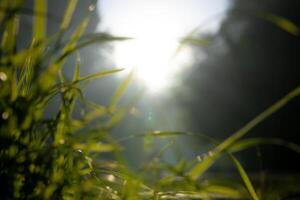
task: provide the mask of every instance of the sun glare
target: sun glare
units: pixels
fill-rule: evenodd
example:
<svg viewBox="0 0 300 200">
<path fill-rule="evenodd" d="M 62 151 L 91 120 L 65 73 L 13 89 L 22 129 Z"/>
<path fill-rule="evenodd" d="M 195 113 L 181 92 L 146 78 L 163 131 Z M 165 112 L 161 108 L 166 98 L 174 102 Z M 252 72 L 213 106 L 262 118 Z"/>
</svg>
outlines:
<svg viewBox="0 0 300 200">
<path fill-rule="evenodd" d="M 174 23 L 171 19 L 163 20 L 160 16 L 155 15 L 145 19 L 137 20 L 132 26 L 134 30 L 132 35 L 133 39 L 129 41 L 123 42 L 116 45 L 114 51 L 114 59 L 117 65 L 127 68 L 134 68 L 136 72 L 136 78 L 148 88 L 152 92 L 158 92 L 168 87 L 172 82 L 172 78 L 176 73 L 181 65 L 188 60 L 188 55 L 186 50 L 175 55 L 175 52 L 179 44 L 180 35 Z"/>
<path fill-rule="evenodd" d="M 188 54 L 184 55 L 181 51 L 176 57 L 175 52 L 177 48 L 178 43 L 178 39 L 174 36 L 170 38 L 171 32 L 167 32 L 170 33 L 168 37 L 164 37 L 163 35 L 139 36 L 130 41 L 119 44 L 115 47 L 114 60 L 118 66 L 122 66 L 126 68 L 134 68 L 137 79 L 143 83 L 151 92 L 157 92 L 162 90 L 168 87 L 172 83 L 172 78 L 176 73 L 179 69 L 179 67 L 184 61 L 188 60 Z"/>
<path fill-rule="evenodd" d="M 198 25 L 202 18 L 214 11 L 199 5 L 211 5 L 203 0 L 134 0 L 102 0 L 100 6 L 102 18 L 102 29 L 117 35 L 132 37 L 134 39 L 127 41 L 114 44 L 113 60 L 118 67 L 122 67 L 130 69 L 134 68 L 136 76 L 140 83 L 144 84 L 151 92 L 159 92 L 163 91 L 173 84 L 176 80 L 176 75 L 186 66 L 192 61 L 191 53 L 189 48 L 184 48 L 175 55 L 181 38 L 185 36 Z M 224 0 L 218 0 L 220 7 L 224 7 Z"/>
</svg>

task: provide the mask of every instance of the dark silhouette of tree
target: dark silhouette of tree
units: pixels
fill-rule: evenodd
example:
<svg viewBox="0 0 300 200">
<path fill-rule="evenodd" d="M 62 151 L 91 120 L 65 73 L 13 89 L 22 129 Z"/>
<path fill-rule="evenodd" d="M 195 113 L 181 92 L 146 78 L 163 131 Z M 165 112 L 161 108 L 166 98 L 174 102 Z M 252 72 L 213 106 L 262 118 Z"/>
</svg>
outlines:
<svg viewBox="0 0 300 200">
<path fill-rule="evenodd" d="M 190 124 L 192 131 L 204 133 L 214 137 L 227 137 L 288 92 L 300 84 L 300 60 L 299 56 L 300 48 L 300 35 L 293 35 L 266 19 L 266 15 L 270 14 L 282 17 L 300 26 L 300 2 L 296 0 L 254 0 L 248 1 L 234 0 L 217 34 L 208 37 L 213 43 L 207 48 L 201 48 L 195 47 L 195 56 L 199 58 L 198 64 L 186 74 L 183 81 L 186 94 L 179 92 L 178 98 L 181 103 L 188 110 Z M 300 99 L 298 98 L 254 129 L 248 136 L 273 137 L 279 137 L 293 142 L 300 143 L 299 129 Z M 289 169 L 300 170 L 294 165 L 286 165 L 287 161 L 294 159 L 300 160 L 298 155 L 282 148 L 262 147 L 264 166 L 268 169 L 280 170 Z M 247 161 L 253 170 L 257 165 L 252 159 Z M 203 53 L 207 56 L 204 62 L 200 59 Z"/>
</svg>

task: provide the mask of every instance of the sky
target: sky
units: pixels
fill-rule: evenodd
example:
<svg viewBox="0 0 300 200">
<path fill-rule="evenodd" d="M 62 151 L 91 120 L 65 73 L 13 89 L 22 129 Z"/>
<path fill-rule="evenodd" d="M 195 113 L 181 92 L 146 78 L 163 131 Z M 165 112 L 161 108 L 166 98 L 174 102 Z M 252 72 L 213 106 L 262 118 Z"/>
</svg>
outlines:
<svg viewBox="0 0 300 200">
<path fill-rule="evenodd" d="M 186 46 L 178 53 L 176 53 L 182 38 L 187 36 L 197 28 L 201 26 L 201 29 L 197 29 L 197 33 L 214 33 L 217 31 L 229 5 L 228 0 L 215 0 L 211 1 L 197 0 L 100 0 L 98 3 L 98 10 L 100 14 L 101 22 L 98 27 L 98 31 L 103 31 L 108 32 L 114 35 L 131 37 L 135 39 L 126 42 L 114 43 L 111 60 L 117 67 L 129 69 L 134 69 L 135 75 L 135 83 L 143 84 L 147 91 L 144 98 L 136 107 L 140 113 L 139 118 L 142 127 L 141 130 L 155 129 L 164 130 L 182 130 L 185 126 L 185 122 L 182 118 L 182 113 L 181 108 L 174 104 L 169 96 L 172 92 L 171 88 L 178 83 L 178 76 L 188 68 L 193 66 L 193 58 L 192 49 Z M 137 125 L 136 120 L 138 119 L 133 119 L 134 123 L 126 122 L 126 126 L 130 127 L 130 131 L 135 131 L 140 128 L 128 126 L 130 124 Z M 168 160 L 174 158 L 174 155 L 168 155 Z M 187 138 L 186 144 L 191 145 L 191 141 Z M 134 145 L 128 145 L 130 152 L 130 147 L 136 147 L 138 143 Z M 185 144 L 185 139 L 181 139 L 180 143 Z"/>
<path fill-rule="evenodd" d="M 201 25 L 201 31 L 213 33 L 217 31 L 221 21 L 229 4 L 227 0 L 216 0 L 212 1 L 196 0 L 103 0 L 98 2 L 98 8 L 101 18 L 101 22 L 98 27 L 98 31 L 106 31 L 114 35 L 131 37 L 135 39 L 129 41 L 115 44 L 112 59 L 116 66 L 135 70 L 136 78 L 141 83 L 145 85 L 149 92 L 155 94 L 163 92 L 175 83 L 176 78 L 185 67 L 192 63 L 191 50 L 187 47 L 182 49 L 179 53 L 174 56 L 177 49 L 180 44 L 180 39 L 186 36 Z"/>
</svg>

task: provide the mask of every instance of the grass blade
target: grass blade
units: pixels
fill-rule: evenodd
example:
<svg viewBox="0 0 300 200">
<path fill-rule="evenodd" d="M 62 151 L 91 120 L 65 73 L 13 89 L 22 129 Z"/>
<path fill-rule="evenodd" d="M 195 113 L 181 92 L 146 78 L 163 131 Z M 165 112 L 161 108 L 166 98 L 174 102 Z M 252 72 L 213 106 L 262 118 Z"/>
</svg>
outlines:
<svg viewBox="0 0 300 200">
<path fill-rule="evenodd" d="M 67 9 L 66 8 L 65 14 L 63 20 L 61 24 L 61 30 L 64 31 L 69 27 L 71 20 L 77 4 L 78 0 L 69 0 L 69 3 Z"/>
<path fill-rule="evenodd" d="M 261 145 L 275 145 L 282 146 L 296 152 L 300 154 L 300 146 L 297 144 L 290 142 L 277 138 L 250 138 L 248 139 L 244 139 L 237 142 L 232 145 L 228 150 L 229 153 L 233 153 L 237 152 L 250 148 L 254 146 Z"/>
<path fill-rule="evenodd" d="M 298 26 L 293 22 L 281 16 L 276 15 L 269 13 L 265 14 L 261 14 L 261 17 L 266 20 L 277 26 L 283 30 L 295 36 L 299 36 L 300 34 L 300 30 L 299 26 Z"/>
<path fill-rule="evenodd" d="M 112 98 L 110 102 L 111 102 L 109 108 L 110 111 L 113 112 L 115 111 L 117 106 L 123 95 L 129 84 L 133 77 L 133 72 L 132 70 L 123 82 L 122 82 L 115 92 L 115 93 Z"/>
<path fill-rule="evenodd" d="M 75 69 L 73 77 L 73 82 L 78 81 L 80 78 L 80 62 L 81 64 L 80 58 L 80 54 L 78 53 L 77 55 Z"/>
<path fill-rule="evenodd" d="M 245 186 L 253 200 L 259 200 L 258 195 L 257 195 L 253 186 L 250 179 L 245 170 L 239 161 L 232 155 L 230 155 L 231 158 L 237 168 L 240 175 L 245 185 Z"/>
<path fill-rule="evenodd" d="M 58 61 L 65 59 L 68 56 L 76 51 L 77 51 L 85 47 L 98 43 L 103 43 L 117 41 L 122 41 L 131 39 L 132 38 L 125 37 L 121 37 L 108 35 L 103 33 L 99 33 L 95 34 L 89 34 L 89 37 L 84 37 L 83 35 L 80 41 L 78 41 L 78 44 L 72 48 L 68 48 L 68 51 L 64 51 L 64 53 L 59 57 Z"/>
<path fill-rule="evenodd" d="M 283 107 L 290 101 L 296 97 L 300 95 L 300 87 L 297 87 L 297 88 L 288 93 L 288 94 L 268 108 L 253 119 L 249 122 L 246 125 L 229 137 L 215 148 L 211 156 L 205 158 L 202 162 L 197 164 L 189 171 L 188 176 L 191 180 L 195 180 L 200 176 L 218 159 L 220 155 L 236 142 L 250 131 L 256 126 Z"/>
<path fill-rule="evenodd" d="M 191 44 L 197 46 L 203 47 L 207 47 L 209 44 L 209 42 L 207 40 L 193 37 L 185 37 L 184 39 L 183 37 L 182 43 L 185 44 Z"/>
<path fill-rule="evenodd" d="M 146 136 L 163 137 L 174 136 L 188 135 L 191 135 L 191 133 L 187 132 L 171 131 L 154 131 L 152 132 L 146 133 Z"/>
<path fill-rule="evenodd" d="M 6 9 L 8 8 L 9 0 L 1 0 L 0 3 L 0 9 L 1 7 L 0 12 L 0 24 L 4 18 L 6 13 Z"/>
<path fill-rule="evenodd" d="M 88 75 L 84 77 L 80 78 L 76 81 L 74 82 L 76 83 L 84 81 L 89 81 L 95 79 L 100 78 L 111 75 L 124 70 L 125 69 L 113 69 L 109 70 L 105 70 L 97 73 L 94 73 L 90 75 Z"/>
<path fill-rule="evenodd" d="M 12 54 L 15 50 L 16 44 L 16 39 L 19 26 L 19 18 L 15 13 L 7 22 L 4 33 L 3 34 L 1 44 L 1 49 L 5 50 L 8 54 Z M 16 7 L 17 1 L 13 1 L 13 5 L 8 9 L 16 9 Z"/>
<path fill-rule="evenodd" d="M 47 1 L 45 0 L 35 0 L 35 8 L 34 12 L 36 13 L 40 13 L 43 15 L 34 15 L 33 32 L 33 41 L 39 41 L 43 39 L 46 35 L 47 19 L 46 15 L 47 9 Z"/>
<path fill-rule="evenodd" d="M 42 91 L 45 91 L 55 84 L 56 76 L 61 69 L 64 64 L 66 59 L 69 54 L 68 52 L 72 52 L 75 51 L 74 48 L 77 42 L 85 30 L 87 25 L 88 25 L 89 19 L 90 18 L 85 18 L 79 25 L 74 32 L 71 37 L 71 38 L 65 46 L 63 50 L 63 55 L 65 56 L 60 56 L 55 62 L 55 63 L 50 66 L 42 75 L 40 79 L 41 84 L 40 85 Z"/>
</svg>

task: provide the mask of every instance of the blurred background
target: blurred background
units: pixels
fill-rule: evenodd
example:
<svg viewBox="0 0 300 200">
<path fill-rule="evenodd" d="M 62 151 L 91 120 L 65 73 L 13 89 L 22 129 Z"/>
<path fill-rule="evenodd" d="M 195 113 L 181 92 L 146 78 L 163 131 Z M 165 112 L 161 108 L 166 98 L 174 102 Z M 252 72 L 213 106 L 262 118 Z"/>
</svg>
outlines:
<svg viewBox="0 0 300 200">
<path fill-rule="evenodd" d="M 134 77 L 124 99 L 124 103 L 138 99 L 124 120 L 114 131 L 114 137 L 123 142 L 130 165 L 138 167 L 142 161 L 147 161 L 145 142 L 143 138 L 125 140 L 128 136 L 157 130 L 186 132 L 190 135 L 176 137 L 176 143 L 165 152 L 164 157 L 170 162 L 175 162 L 183 158 L 189 160 L 193 159 L 209 150 L 217 143 L 228 137 L 265 109 L 299 85 L 300 71 L 299 67 L 300 33 L 296 26 L 300 27 L 300 2 L 296 0 L 215 0 L 211 1 L 193 0 L 99 0 L 93 8 L 94 1 L 79 0 L 73 21 L 73 29 L 80 22 L 89 10 L 94 10 L 88 32 L 105 32 L 113 35 L 131 37 L 132 40 L 101 45 L 94 45 L 81 51 L 81 64 L 82 74 L 87 74 L 106 69 L 118 67 L 126 69 L 119 75 L 98 80 L 90 83 L 85 94 L 89 99 L 100 104 L 107 105 L 118 84 L 133 70 Z M 260 146 L 238 154 L 246 169 L 255 172 L 262 171 L 277 172 L 299 172 L 300 157 L 295 153 L 282 147 Z M 299 127 L 300 99 L 296 98 L 285 107 L 251 131 L 246 137 L 275 137 L 300 144 Z M 56 32 L 67 4 L 66 0 L 50 0 L 49 5 L 48 35 Z M 31 20 L 30 16 L 23 16 L 20 31 L 25 33 L 19 38 L 24 46 L 28 46 L 30 40 Z M 213 170 L 231 170 L 233 167 L 228 160 L 220 160 Z M 150 141 L 152 151 L 157 152 L 167 144 L 168 140 Z M 266 16 L 277 16 L 281 19 L 286 19 L 284 27 L 295 27 L 286 30 Z M 74 68 L 71 60 L 64 68 L 66 76 L 71 76 Z M 47 114 L 48 118 L 56 110 L 55 101 Z M 24 7 L 31 8 L 33 0 L 26 0 Z"/>
</svg>

